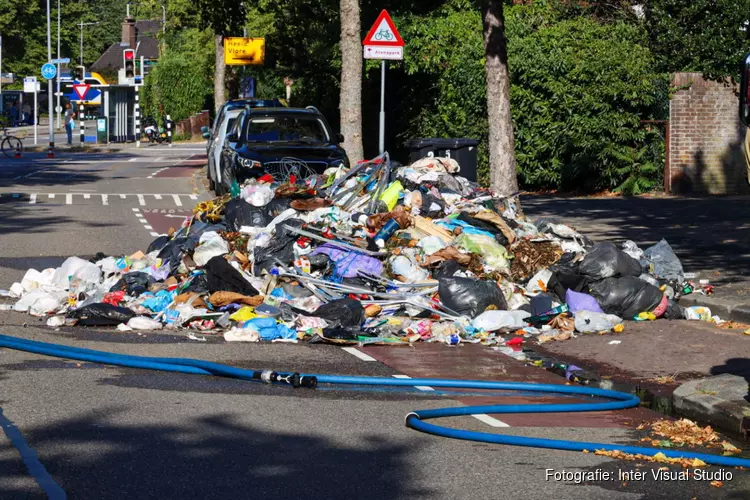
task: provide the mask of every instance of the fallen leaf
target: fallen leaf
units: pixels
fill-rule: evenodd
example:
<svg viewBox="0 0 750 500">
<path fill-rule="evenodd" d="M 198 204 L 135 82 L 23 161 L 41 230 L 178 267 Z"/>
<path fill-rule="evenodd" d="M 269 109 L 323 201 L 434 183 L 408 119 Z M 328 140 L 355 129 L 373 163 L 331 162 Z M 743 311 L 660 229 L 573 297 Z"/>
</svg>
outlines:
<svg viewBox="0 0 750 500">
<path fill-rule="evenodd" d="M 723 454 L 725 455 L 729 455 L 736 454 L 743 451 L 730 443 L 724 440 L 721 444 L 723 449 Z"/>
<path fill-rule="evenodd" d="M 716 480 L 718 481 L 713 481 L 709 484 L 712 486 L 717 488 L 721 488 L 723 487 L 723 483 L 724 482 Z"/>
</svg>

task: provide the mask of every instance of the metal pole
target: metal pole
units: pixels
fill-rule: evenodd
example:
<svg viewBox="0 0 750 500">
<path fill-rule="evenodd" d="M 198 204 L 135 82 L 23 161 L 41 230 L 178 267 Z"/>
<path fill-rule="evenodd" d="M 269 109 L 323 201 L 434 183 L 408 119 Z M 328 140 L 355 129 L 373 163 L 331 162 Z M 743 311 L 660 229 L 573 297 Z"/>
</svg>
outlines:
<svg viewBox="0 0 750 500">
<path fill-rule="evenodd" d="M 56 92 L 57 96 L 56 103 L 56 127 L 59 131 L 61 124 L 61 112 L 60 89 L 60 65 L 58 62 L 57 69 L 57 79 Z M 58 16 L 58 28 L 57 51 L 57 58 L 60 59 L 61 48 L 61 15 L 60 0 L 58 0 L 57 12 Z"/>
<path fill-rule="evenodd" d="M 85 115 L 84 104 L 81 99 L 79 107 L 80 129 L 80 140 L 82 147 L 85 143 Z"/>
<path fill-rule="evenodd" d="M 79 22 L 80 30 L 80 64 L 82 67 L 83 63 L 83 28 L 84 24 L 82 21 L 80 24 Z M 85 74 L 84 77 L 85 79 Z"/>
<path fill-rule="evenodd" d="M 0 34 L 0 113 L 3 109 L 2 88 L 2 37 Z"/>
<path fill-rule="evenodd" d="M 34 145 L 36 146 L 38 143 L 38 90 L 39 89 L 35 88 L 34 97 L 34 108 L 33 112 L 34 130 Z"/>
<path fill-rule="evenodd" d="M 386 62 L 385 60 L 381 60 L 381 106 L 379 118 L 379 153 L 383 154 L 385 150 L 384 145 L 385 121 L 385 112 L 384 108 L 385 92 L 385 84 Z"/>
<path fill-rule="evenodd" d="M 52 79 L 48 79 L 48 120 L 49 144 L 48 157 L 51 157 L 54 153 L 54 126 L 53 119 L 54 115 L 53 110 L 53 84 Z M 51 35 L 51 17 L 50 0 L 47 0 L 47 43 L 48 61 L 52 60 Z"/>
</svg>

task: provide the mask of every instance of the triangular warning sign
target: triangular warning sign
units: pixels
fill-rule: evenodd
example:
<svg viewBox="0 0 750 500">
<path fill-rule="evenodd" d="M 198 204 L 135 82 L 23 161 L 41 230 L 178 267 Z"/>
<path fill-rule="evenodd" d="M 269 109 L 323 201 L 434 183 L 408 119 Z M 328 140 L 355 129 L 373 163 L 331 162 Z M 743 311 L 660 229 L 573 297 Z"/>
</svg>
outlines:
<svg viewBox="0 0 750 500">
<path fill-rule="evenodd" d="M 404 47 L 404 42 L 390 16 L 386 10 L 383 10 L 378 17 L 365 38 L 363 45 L 378 46 L 393 46 Z"/>
<path fill-rule="evenodd" d="M 78 96 L 78 100 L 84 100 L 85 97 L 87 93 L 90 88 L 90 84 L 74 84 L 73 88 L 75 92 Z"/>
</svg>

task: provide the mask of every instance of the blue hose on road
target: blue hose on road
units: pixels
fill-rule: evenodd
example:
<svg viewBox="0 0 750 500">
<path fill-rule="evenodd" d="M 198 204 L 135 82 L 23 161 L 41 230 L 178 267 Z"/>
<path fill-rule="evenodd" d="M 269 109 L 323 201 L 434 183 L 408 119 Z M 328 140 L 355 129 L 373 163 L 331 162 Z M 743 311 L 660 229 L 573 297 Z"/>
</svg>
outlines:
<svg viewBox="0 0 750 500">
<path fill-rule="evenodd" d="M 692 452 L 688 450 L 665 449 L 504 435 L 449 428 L 425 422 L 431 419 L 479 414 L 560 413 L 619 410 L 638 406 L 640 401 L 637 396 L 616 391 L 588 387 L 545 384 L 421 378 L 410 379 L 289 373 L 242 369 L 217 363 L 186 358 L 164 358 L 127 355 L 48 343 L 0 335 L 0 347 L 13 349 L 50 356 L 127 367 L 182 373 L 218 376 L 271 383 L 283 383 L 297 387 L 315 388 L 317 384 L 395 386 L 407 387 L 422 386 L 450 388 L 521 391 L 606 398 L 612 401 L 584 403 L 497 405 L 469 406 L 413 411 L 406 416 L 406 426 L 422 432 L 455 439 L 489 443 L 573 451 L 587 451 L 604 450 L 652 456 L 660 452 L 669 458 L 698 459 L 708 464 L 733 467 L 750 467 L 750 459 L 739 458 Z"/>
</svg>

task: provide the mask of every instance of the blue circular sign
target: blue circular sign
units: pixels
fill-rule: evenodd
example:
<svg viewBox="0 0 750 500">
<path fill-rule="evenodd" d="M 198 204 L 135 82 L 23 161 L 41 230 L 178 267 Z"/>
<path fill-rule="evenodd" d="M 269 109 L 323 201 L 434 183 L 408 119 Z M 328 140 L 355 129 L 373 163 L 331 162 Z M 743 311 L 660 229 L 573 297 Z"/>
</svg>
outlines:
<svg viewBox="0 0 750 500">
<path fill-rule="evenodd" d="M 41 73 L 44 78 L 49 80 L 55 78 L 57 71 L 55 65 L 54 65 L 50 63 L 47 63 L 43 65 L 41 69 Z"/>
</svg>

